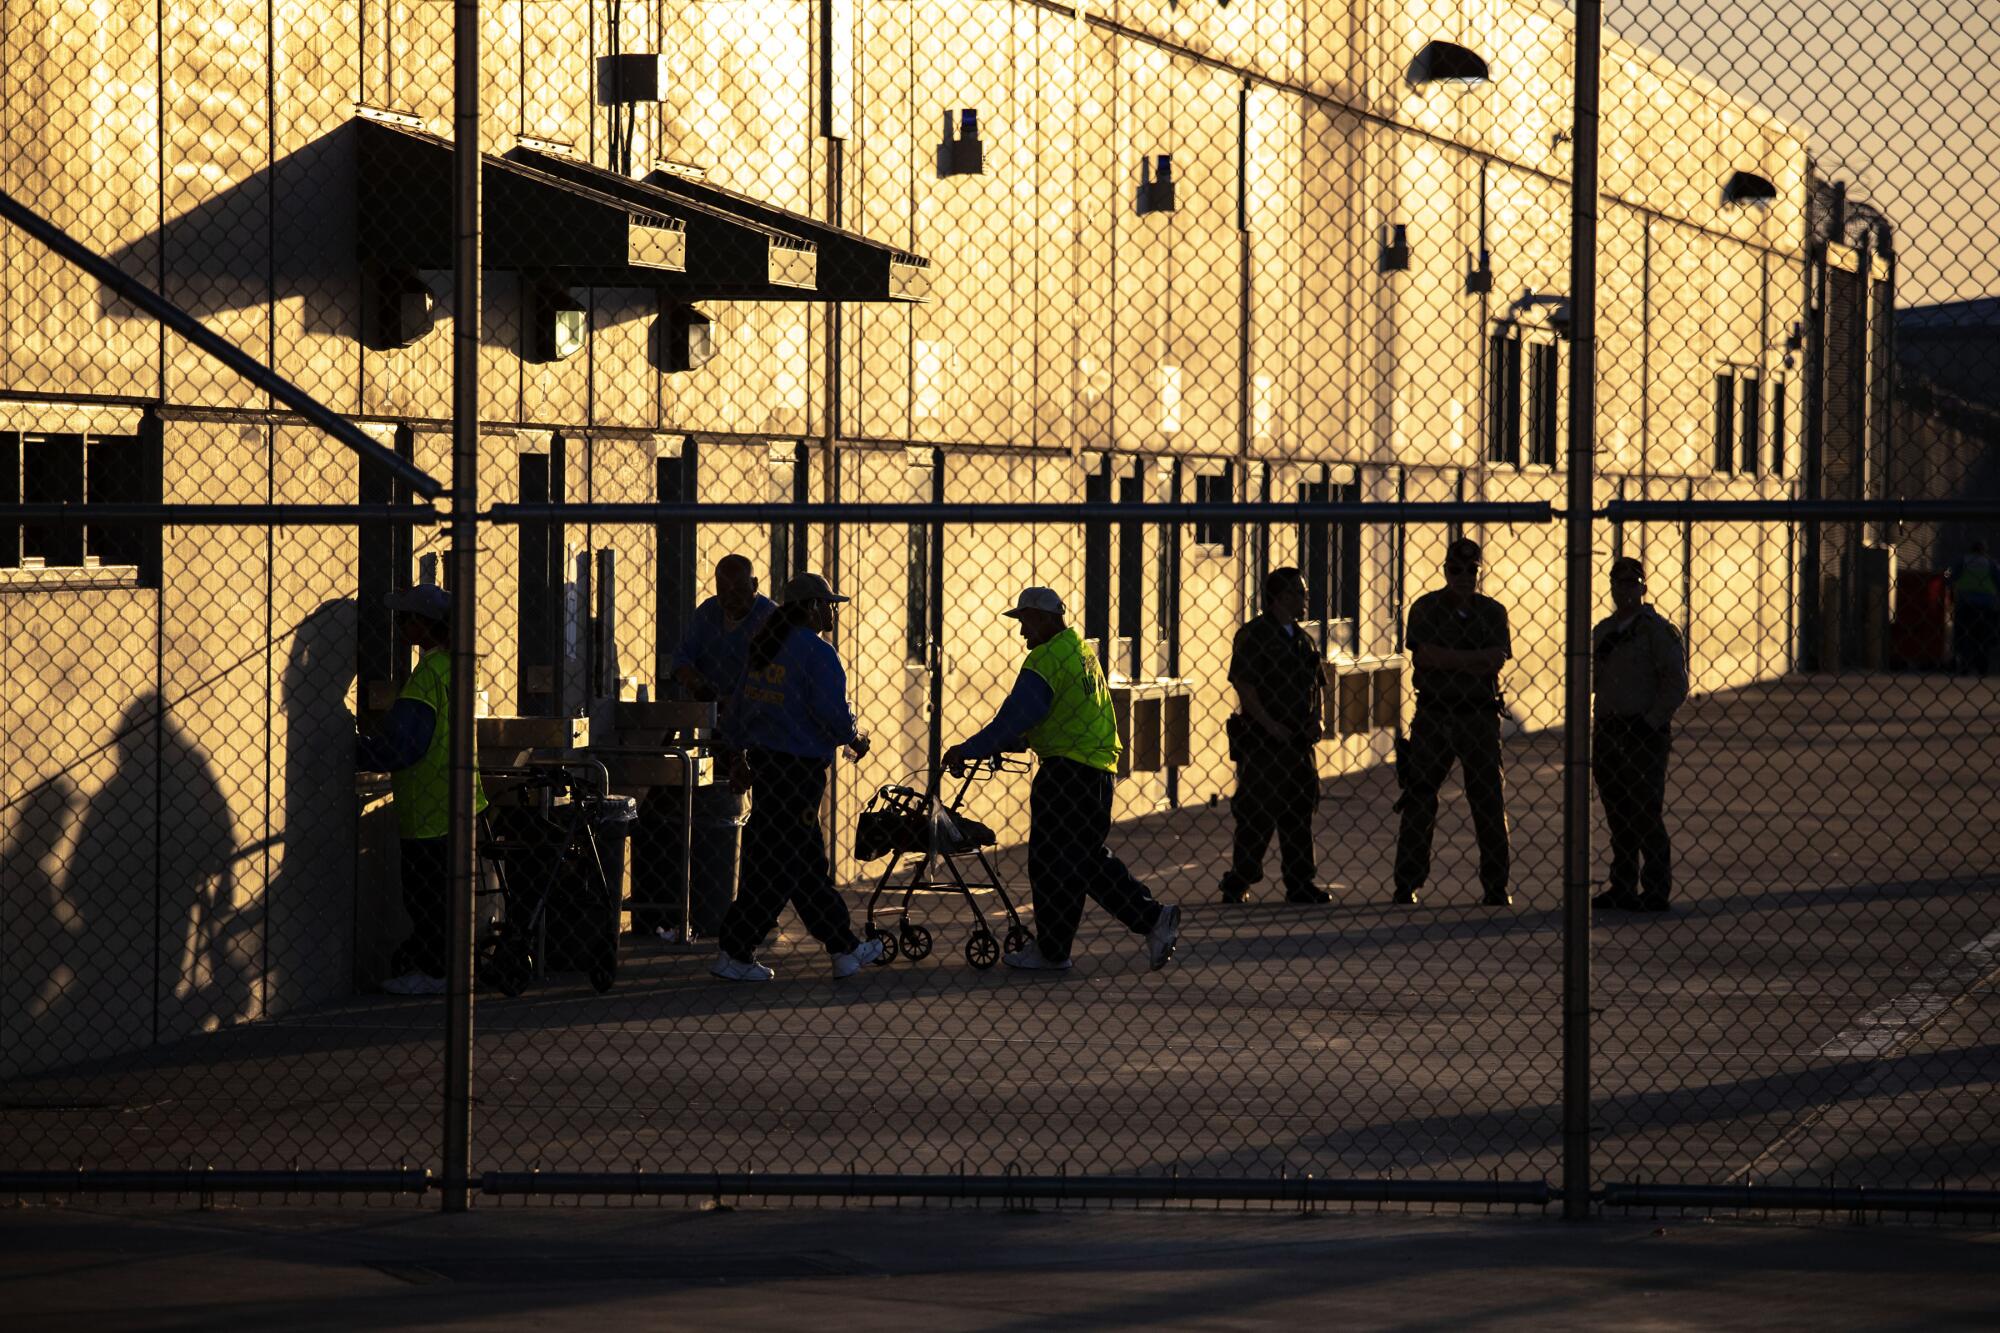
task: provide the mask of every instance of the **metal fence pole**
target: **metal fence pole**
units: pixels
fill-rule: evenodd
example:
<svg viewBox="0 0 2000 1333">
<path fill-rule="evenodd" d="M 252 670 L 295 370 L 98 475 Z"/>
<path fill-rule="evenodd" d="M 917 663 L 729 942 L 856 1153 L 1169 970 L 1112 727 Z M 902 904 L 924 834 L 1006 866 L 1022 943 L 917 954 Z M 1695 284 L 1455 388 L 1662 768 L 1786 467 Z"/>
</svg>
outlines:
<svg viewBox="0 0 2000 1333">
<path fill-rule="evenodd" d="M 1570 296 L 1572 357 L 1569 392 L 1564 785 L 1563 1182 L 1565 1219 L 1582 1220 L 1591 1216 L 1591 1150 L 1590 823 L 1591 596 L 1594 489 L 1598 173 L 1601 0 L 1577 0 L 1576 15 Z"/>
<path fill-rule="evenodd" d="M 455 204 L 452 517 L 449 561 L 452 590 L 448 868 L 450 912 L 444 1071 L 443 1207 L 446 1212 L 464 1212 L 469 1204 L 472 1117 L 471 1088 L 473 1026 L 473 884 L 477 870 L 473 804 L 476 572 L 478 497 L 481 218 L 480 157 L 481 44 L 479 0 L 456 0 L 454 44 L 455 88 Z"/>
</svg>

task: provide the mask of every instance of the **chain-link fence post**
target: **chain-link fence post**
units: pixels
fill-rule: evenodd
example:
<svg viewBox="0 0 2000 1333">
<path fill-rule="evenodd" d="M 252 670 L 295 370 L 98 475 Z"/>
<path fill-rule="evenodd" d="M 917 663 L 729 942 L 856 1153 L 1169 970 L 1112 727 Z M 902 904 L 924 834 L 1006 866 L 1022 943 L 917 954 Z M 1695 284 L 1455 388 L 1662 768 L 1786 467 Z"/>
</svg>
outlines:
<svg viewBox="0 0 2000 1333">
<path fill-rule="evenodd" d="M 1572 364 L 1569 394 L 1564 713 L 1563 858 L 1564 909 L 1563 1166 L 1564 1217 L 1575 1221 L 1590 1217 L 1591 1007 L 1590 972 L 1590 760 L 1592 565 L 1594 487 L 1599 107 L 1601 5 L 1595 0 L 1577 0 L 1576 21 L 1570 277 L 1570 329 Z"/>
<path fill-rule="evenodd" d="M 457 0 L 455 8 L 454 299 L 451 585 L 452 595 L 449 833 L 450 933 L 445 1073 L 445 1116 L 442 1174 L 445 1212 L 466 1210 L 470 1178 L 473 1015 L 474 883 L 477 872 L 474 818 L 476 602 L 479 405 L 481 217 L 480 212 L 480 6 L 478 0 Z"/>
</svg>

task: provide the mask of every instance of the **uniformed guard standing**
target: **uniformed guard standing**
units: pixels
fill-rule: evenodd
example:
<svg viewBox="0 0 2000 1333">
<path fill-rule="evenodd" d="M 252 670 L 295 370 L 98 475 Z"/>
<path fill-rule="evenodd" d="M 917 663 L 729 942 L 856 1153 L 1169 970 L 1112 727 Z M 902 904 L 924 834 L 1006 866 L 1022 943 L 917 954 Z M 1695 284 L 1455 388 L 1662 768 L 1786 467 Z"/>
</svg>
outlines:
<svg viewBox="0 0 2000 1333">
<path fill-rule="evenodd" d="M 1312 819 L 1321 794 L 1314 747 L 1320 738 L 1324 681 L 1321 654 L 1298 623 L 1306 605 L 1306 583 L 1297 567 L 1272 569 L 1263 582 L 1263 611 L 1236 631 L 1228 676 L 1240 696 L 1241 712 L 1228 720 L 1229 748 L 1237 767 L 1237 788 L 1230 804 L 1235 826 L 1231 867 L 1222 877 L 1219 896 L 1226 905 L 1245 902 L 1250 886 L 1262 879 L 1264 854 L 1275 831 L 1287 902 L 1324 905 L 1332 898 L 1318 885 Z"/>
<path fill-rule="evenodd" d="M 1594 689 L 1593 766 L 1613 846 L 1609 888 L 1592 900 L 1598 909 L 1662 912 L 1668 909 L 1671 893 L 1671 845 L 1664 818 L 1665 787 L 1671 741 L 1671 720 L 1689 692 L 1681 635 L 1644 600 L 1644 569 L 1637 559 L 1620 558 L 1609 571 L 1615 609 L 1593 631 Z"/>
<path fill-rule="evenodd" d="M 1180 912 L 1177 906 L 1159 903 L 1105 845 L 1111 822 L 1113 787 L 1121 748 L 1107 681 L 1093 651 L 1075 629 L 1066 627 L 1064 604 L 1052 589 L 1030 586 L 1005 615 L 1019 622 L 1021 635 L 1030 650 L 1013 689 L 988 727 L 943 752 L 942 761 L 949 768 L 1026 744 L 1039 760 L 1030 795 L 1029 873 L 1037 939 L 1022 950 L 1004 955 L 1005 964 L 1016 969 L 1066 971 L 1085 896 L 1093 898 L 1131 931 L 1146 937 L 1150 966 L 1162 969 L 1175 953 Z"/>
<path fill-rule="evenodd" d="M 1420 596 L 1409 612 L 1406 639 L 1413 661 L 1416 707 L 1406 752 L 1399 762 L 1401 825 L 1394 867 L 1395 902 L 1412 905 L 1429 872 L 1438 793 L 1455 759 L 1460 763 L 1478 844 L 1485 904 L 1509 905 L 1510 854 L 1499 735 L 1499 670 L 1512 657 L 1508 618 L 1501 604 L 1476 592 L 1481 560 L 1479 543 L 1463 538 L 1450 542 L 1444 564 L 1446 587 Z"/>
</svg>

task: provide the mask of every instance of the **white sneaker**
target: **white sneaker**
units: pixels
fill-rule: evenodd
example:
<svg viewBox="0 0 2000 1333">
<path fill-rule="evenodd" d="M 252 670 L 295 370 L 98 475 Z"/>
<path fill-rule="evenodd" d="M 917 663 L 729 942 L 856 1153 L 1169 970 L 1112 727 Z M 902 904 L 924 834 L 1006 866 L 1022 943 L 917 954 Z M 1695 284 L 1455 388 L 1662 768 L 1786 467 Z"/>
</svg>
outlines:
<svg viewBox="0 0 2000 1333">
<path fill-rule="evenodd" d="M 1176 905 L 1168 904 L 1163 906 L 1158 919 L 1146 936 L 1151 966 L 1153 970 L 1163 969 L 1173 957 L 1177 943 L 1180 912 Z"/>
<path fill-rule="evenodd" d="M 414 970 L 401 976 L 384 981 L 381 988 L 385 993 L 403 996 L 425 996 L 446 994 L 447 988 L 445 979 Z"/>
<path fill-rule="evenodd" d="M 724 980 L 736 982 L 767 982 L 774 979 L 776 973 L 770 968 L 754 961 L 742 962 L 725 953 L 720 955 L 710 969 L 711 975 Z"/>
<path fill-rule="evenodd" d="M 1024 970 L 1069 971 L 1073 965 L 1073 959 L 1051 961 L 1042 954 L 1037 943 L 1031 940 L 1022 950 L 1004 955 L 1003 961 L 1007 967 Z"/>
<path fill-rule="evenodd" d="M 860 942 L 853 951 L 832 956 L 832 973 L 837 980 L 854 976 L 865 966 L 875 963 L 883 955 L 883 944 L 879 938 L 870 938 Z"/>
</svg>

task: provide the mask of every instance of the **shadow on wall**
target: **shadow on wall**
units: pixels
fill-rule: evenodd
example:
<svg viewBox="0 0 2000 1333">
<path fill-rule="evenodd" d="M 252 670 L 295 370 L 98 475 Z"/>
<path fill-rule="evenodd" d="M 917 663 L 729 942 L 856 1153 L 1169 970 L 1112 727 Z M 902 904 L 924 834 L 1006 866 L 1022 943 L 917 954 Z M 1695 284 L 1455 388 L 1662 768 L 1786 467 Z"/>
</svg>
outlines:
<svg viewBox="0 0 2000 1333">
<path fill-rule="evenodd" d="M 355 719 L 346 704 L 357 675 L 357 606 L 349 597 L 322 602 L 294 629 L 278 682 L 279 725 L 284 729 L 281 791 L 274 794 L 272 839 L 282 847 L 266 894 L 270 904 L 269 951 L 275 972 L 268 1005 L 274 1013 L 351 993 L 356 848 Z"/>
<path fill-rule="evenodd" d="M 6 886 L 6 1006 L 0 1026 L 0 1072 L 18 1072 L 130 1050 L 193 1030 L 214 1030 L 258 1015 L 263 997 L 262 897 L 241 869 L 263 853 L 261 847 L 238 848 L 229 804 L 207 758 L 165 714 L 159 694 L 150 692 L 128 706 L 107 746 L 39 782 L 17 802 L 11 835 L 0 851 L 0 882 Z M 109 775 L 86 801 L 77 778 L 107 749 L 113 762 Z"/>
<path fill-rule="evenodd" d="M 165 273 L 164 295 L 197 317 L 209 318 L 226 311 L 259 309 L 272 301 L 297 301 L 306 333 L 357 339 L 359 313 L 353 301 L 342 297 L 356 288 L 354 224 L 355 133 L 350 124 L 329 132 L 224 188 L 108 257 L 127 272 Z M 99 309 L 108 317 L 143 320 L 152 318 L 105 289 L 100 292 Z"/>
</svg>

